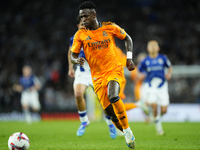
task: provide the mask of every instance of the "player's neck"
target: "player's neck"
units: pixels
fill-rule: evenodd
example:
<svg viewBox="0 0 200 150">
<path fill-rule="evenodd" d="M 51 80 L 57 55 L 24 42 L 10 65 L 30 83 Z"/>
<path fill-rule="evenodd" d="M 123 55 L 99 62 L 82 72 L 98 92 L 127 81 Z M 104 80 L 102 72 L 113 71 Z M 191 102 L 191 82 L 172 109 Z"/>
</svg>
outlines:
<svg viewBox="0 0 200 150">
<path fill-rule="evenodd" d="M 30 78 L 31 75 L 24 75 L 24 78 Z"/>
<path fill-rule="evenodd" d="M 91 30 L 95 30 L 99 28 L 100 26 L 99 22 L 96 20 L 95 21 L 93 25 L 90 29 Z"/>
<path fill-rule="evenodd" d="M 153 58 L 157 58 L 158 54 L 159 53 L 152 53 L 154 54 L 149 54 L 149 57 L 155 59 Z"/>
</svg>

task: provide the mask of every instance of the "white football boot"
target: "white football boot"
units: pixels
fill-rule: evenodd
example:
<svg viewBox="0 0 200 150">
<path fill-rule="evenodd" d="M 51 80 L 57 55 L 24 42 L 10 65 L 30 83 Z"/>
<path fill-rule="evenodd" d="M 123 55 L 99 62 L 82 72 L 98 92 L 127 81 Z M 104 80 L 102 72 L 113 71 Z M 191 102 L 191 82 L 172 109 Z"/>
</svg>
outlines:
<svg viewBox="0 0 200 150">
<path fill-rule="evenodd" d="M 158 135 L 163 135 L 164 133 L 162 126 L 162 125 L 161 121 L 157 121 L 159 122 L 155 122 L 155 126 L 157 134 Z"/>
<path fill-rule="evenodd" d="M 130 127 L 128 132 L 127 129 L 122 131 L 124 131 L 124 134 L 127 146 L 132 149 L 136 148 L 135 147 L 135 138 L 131 130 L 130 131 Z"/>
</svg>

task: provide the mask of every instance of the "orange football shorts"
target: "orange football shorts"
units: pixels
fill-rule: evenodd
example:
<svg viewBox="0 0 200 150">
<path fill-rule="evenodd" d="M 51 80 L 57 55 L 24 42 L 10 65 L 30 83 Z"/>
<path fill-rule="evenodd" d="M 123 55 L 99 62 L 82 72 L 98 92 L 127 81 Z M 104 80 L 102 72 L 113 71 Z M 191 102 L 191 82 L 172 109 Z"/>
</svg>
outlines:
<svg viewBox="0 0 200 150">
<path fill-rule="evenodd" d="M 105 109 L 111 104 L 108 97 L 107 87 L 109 82 L 111 81 L 115 81 L 119 83 L 120 87 L 120 91 L 122 86 L 122 85 L 125 81 L 124 80 L 123 68 L 121 66 L 119 67 L 118 67 L 114 70 L 108 73 L 103 77 L 99 80 L 101 82 L 97 82 L 93 81 L 95 93 L 96 93 L 101 104 L 103 108 L 104 109 Z"/>
</svg>

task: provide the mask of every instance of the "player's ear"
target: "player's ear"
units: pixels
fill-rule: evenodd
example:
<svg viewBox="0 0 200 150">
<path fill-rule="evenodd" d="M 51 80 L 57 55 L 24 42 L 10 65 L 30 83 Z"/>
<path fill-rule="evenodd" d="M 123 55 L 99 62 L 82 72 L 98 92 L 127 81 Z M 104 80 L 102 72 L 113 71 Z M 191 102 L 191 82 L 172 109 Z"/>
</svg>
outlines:
<svg viewBox="0 0 200 150">
<path fill-rule="evenodd" d="M 92 14 L 92 19 L 95 20 L 96 18 L 96 14 Z"/>
<path fill-rule="evenodd" d="M 95 11 L 92 11 L 92 15 L 93 19 L 96 19 L 97 15 Z"/>
<path fill-rule="evenodd" d="M 95 12 L 94 14 L 94 19 L 96 19 L 96 15 L 97 16 Z"/>
</svg>

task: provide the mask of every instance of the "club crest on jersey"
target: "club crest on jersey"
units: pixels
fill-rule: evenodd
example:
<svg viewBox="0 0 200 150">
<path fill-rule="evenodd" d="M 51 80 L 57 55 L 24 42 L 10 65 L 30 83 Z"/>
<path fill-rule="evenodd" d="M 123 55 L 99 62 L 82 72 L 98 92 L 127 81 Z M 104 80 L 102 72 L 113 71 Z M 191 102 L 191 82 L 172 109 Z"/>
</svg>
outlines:
<svg viewBox="0 0 200 150">
<path fill-rule="evenodd" d="M 159 64 L 163 64 L 163 60 L 160 58 L 159 57 L 158 62 Z"/>
<path fill-rule="evenodd" d="M 84 40 L 86 41 L 91 40 L 90 36 L 89 36 Z"/>
<path fill-rule="evenodd" d="M 103 36 L 106 37 L 108 35 L 106 31 L 103 31 Z"/>
<path fill-rule="evenodd" d="M 145 62 L 147 66 L 151 63 L 147 60 L 146 62 Z"/>
</svg>

